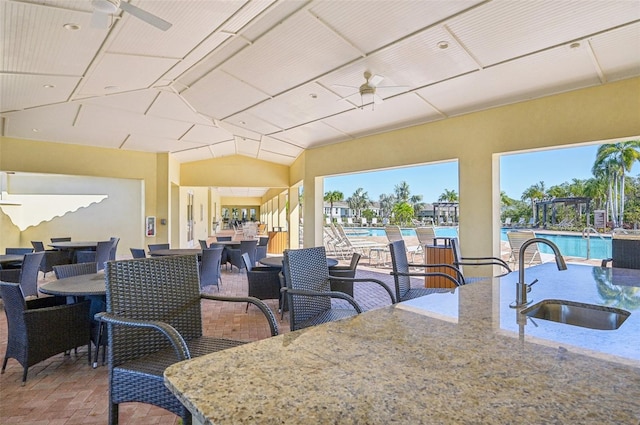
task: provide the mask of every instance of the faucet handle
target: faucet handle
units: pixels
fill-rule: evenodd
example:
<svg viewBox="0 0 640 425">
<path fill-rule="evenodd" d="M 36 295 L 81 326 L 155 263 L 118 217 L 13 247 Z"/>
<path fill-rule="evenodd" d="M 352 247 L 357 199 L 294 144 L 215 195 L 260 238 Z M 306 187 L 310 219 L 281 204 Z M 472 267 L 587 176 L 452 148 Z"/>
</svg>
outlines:
<svg viewBox="0 0 640 425">
<path fill-rule="evenodd" d="M 538 282 L 538 279 L 535 279 L 534 281 L 529 284 L 526 285 L 527 289 L 527 292 L 530 292 L 531 291 L 531 287 L 536 283 Z"/>
</svg>

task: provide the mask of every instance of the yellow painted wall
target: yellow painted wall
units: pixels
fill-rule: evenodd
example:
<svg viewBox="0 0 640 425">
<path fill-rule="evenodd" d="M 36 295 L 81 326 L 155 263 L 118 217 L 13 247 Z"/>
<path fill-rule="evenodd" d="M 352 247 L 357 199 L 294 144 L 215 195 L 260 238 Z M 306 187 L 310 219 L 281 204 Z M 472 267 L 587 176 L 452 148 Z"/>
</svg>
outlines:
<svg viewBox="0 0 640 425">
<path fill-rule="evenodd" d="M 143 247 L 144 233 L 144 224 L 142 207 L 144 196 L 143 184 L 142 180 L 44 174 L 19 173 L 11 176 L 13 191 L 18 194 L 67 195 L 107 195 L 106 199 L 35 225 L 21 231 L 10 221 L 3 218 L 0 222 L 0 232 L 2 236 L 0 243 L 0 253 L 7 247 L 31 247 L 31 241 L 43 241 L 46 247 L 52 237 L 70 237 L 75 241 L 102 241 L 114 236 L 120 238 L 117 253 L 118 257 L 130 256 L 129 247 L 139 248 Z M 24 210 L 19 213 L 29 215 L 29 211 Z M 27 209 L 29 206 L 10 207 Z M 0 211 L 0 216 L 5 215 Z"/>
<path fill-rule="evenodd" d="M 304 242 L 306 247 L 321 243 L 322 210 L 317 207 L 310 211 L 308 204 L 320 201 L 315 177 L 459 159 L 460 235 L 467 256 L 499 254 L 499 203 L 499 181 L 495 169 L 498 165 L 494 154 L 565 146 L 640 135 L 640 77 L 626 80 L 506 106 L 337 144 L 306 150 L 305 157 L 296 163 L 296 172 L 292 179 L 304 174 L 305 200 L 305 212 Z M 531 168 L 522 172 L 528 180 L 538 181 L 537 174 L 544 164 L 532 164 Z"/>
<path fill-rule="evenodd" d="M 184 163 L 181 168 L 181 184 L 185 186 L 237 187 L 279 187 L 285 189 L 289 187 L 289 167 L 282 165 L 237 155 L 227 157 Z"/>
</svg>

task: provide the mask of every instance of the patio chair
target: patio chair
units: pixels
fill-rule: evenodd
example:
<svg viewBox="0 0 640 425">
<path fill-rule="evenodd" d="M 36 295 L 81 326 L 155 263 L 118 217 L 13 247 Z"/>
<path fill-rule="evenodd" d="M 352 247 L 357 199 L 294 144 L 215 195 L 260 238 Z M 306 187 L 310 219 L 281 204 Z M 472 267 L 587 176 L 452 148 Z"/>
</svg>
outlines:
<svg viewBox="0 0 640 425">
<path fill-rule="evenodd" d="M 516 264 L 518 261 L 520 248 L 525 241 L 536 237 L 534 232 L 531 230 L 522 230 L 518 231 L 511 231 L 507 232 L 507 236 L 511 251 L 510 252 L 509 262 Z M 540 252 L 537 244 L 533 244 L 526 248 L 524 259 L 526 265 L 529 265 L 542 262 Z"/>
<path fill-rule="evenodd" d="M 208 245 L 206 240 L 199 240 L 199 244 L 201 248 L 201 249 L 205 250 L 203 249 L 208 249 Z"/>
<path fill-rule="evenodd" d="M 43 260 L 41 264 L 40 271 L 43 272 L 43 276 L 46 277 L 46 274 L 53 271 L 53 267 L 57 265 L 62 265 L 71 263 L 70 262 L 69 256 L 68 252 L 54 249 L 46 250 L 42 241 L 31 241 L 31 243 L 34 248 L 35 252 L 44 252 L 44 256 Z"/>
<path fill-rule="evenodd" d="M 411 272 L 409 267 L 414 267 L 426 269 L 433 267 L 442 267 L 452 269 L 456 274 L 462 276 L 457 268 L 451 265 L 445 264 L 417 264 L 408 262 L 404 240 L 398 240 L 389 244 L 392 262 L 392 270 L 391 275 L 394 275 L 395 287 L 395 298 L 396 302 L 404 301 L 426 295 L 450 291 L 450 289 L 442 288 L 411 288 L 411 277 L 419 277 L 438 276 L 443 277 L 452 283 L 456 287 L 464 283 L 446 273 L 438 272 Z"/>
<path fill-rule="evenodd" d="M 200 285 L 201 289 L 210 285 L 215 285 L 219 291 L 221 282 L 221 260 L 223 249 L 222 247 L 215 247 L 211 248 L 203 249 L 200 264 Z"/>
<path fill-rule="evenodd" d="M 453 265 L 458 268 L 459 272 L 458 280 L 465 283 L 465 284 L 486 279 L 485 277 L 463 277 L 463 266 L 471 266 L 475 267 L 484 266 L 500 266 L 503 273 L 502 273 L 494 277 L 504 276 L 512 271 L 506 262 L 500 258 L 496 257 L 466 257 L 462 256 L 458 238 L 451 238 L 449 242 L 450 242 L 453 253 Z"/>
<path fill-rule="evenodd" d="M 34 248 L 18 248 L 6 247 L 5 250 L 5 254 L 10 255 L 22 255 L 34 252 Z M 20 269 L 22 266 L 22 261 L 18 261 L 14 262 L 9 262 L 3 264 L 2 268 L 7 269 Z"/>
<path fill-rule="evenodd" d="M 111 249 L 109 255 L 109 261 L 113 261 L 116 260 L 117 251 L 117 247 L 120 239 L 119 237 L 111 237 L 110 240 L 112 243 Z"/>
<path fill-rule="evenodd" d="M 401 231 L 400 227 L 396 225 L 387 225 L 384 229 L 388 240 L 390 243 L 401 240 L 404 241 L 404 238 Z M 405 240 L 405 248 L 408 254 L 412 254 L 411 255 L 412 260 L 414 260 L 416 254 L 422 254 L 423 250 L 421 245 L 407 246 Z"/>
<path fill-rule="evenodd" d="M 435 229 L 433 226 L 423 226 L 415 228 L 416 235 L 421 246 L 433 245 L 437 245 L 437 241 Z"/>
<path fill-rule="evenodd" d="M 606 268 L 610 262 L 612 267 L 621 268 L 640 269 L 640 232 L 629 230 L 614 230 L 612 237 L 612 257 L 602 260 L 601 266 Z"/>
<path fill-rule="evenodd" d="M 338 265 L 329 267 L 329 275 L 332 277 L 338 277 L 355 278 L 358 264 L 362 256 L 361 254 L 354 252 L 351 257 L 350 264 L 346 266 L 342 266 Z M 338 291 L 343 292 L 353 297 L 354 296 L 353 285 L 353 281 L 343 280 L 331 279 L 330 284 L 331 291 Z"/>
<path fill-rule="evenodd" d="M 227 249 L 229 261 L 231 265 L 236 267 L 239 271 L 245 269 L 244 261 L 242 259 L 242 254 L 247 253 L 253 265 L 255 262 L 256 247 L 258 242 L 257 240 L 241 240 L 240 243 L 240 247 L 235 249 Z"/>
<path fill-rule="evenodd" d="M 90 301 L 89 315 L 91 326 L 91 340 L 96 348 L 93 367 L 97 367 L 97 362 L 99 354 L 99 350 L 102 345 L 103 348 L 103 365 L 105 361 L 107 340 L 104 331 L 103 326 L 94 319 L 94 315 L 106 310 L 106 304 L 104 296 L 91 296 L 86 298 Z M 59 265 L 53 267 L 56 278 L 61 279 L 76 276 L 96 273 L 97 267 L 97 263 L 79 263 Z M 72 297 L 67 297 L 69 303 L 83 301 L 83 296 L 76 299 Z M 89 357 L 91 361 L 91 355 Z"/>
<path fill-rule="evenodd" d="M 269 237 L 267 236 L 261 236 L 260 238 L 259 236 L 259 241 L 256 247 L 256 253 L 255 258 L 256 262 L 258 262 L 262 259 L 267 257 Z"/>
<path fill-rule="evenodd" d="M 292 331 L 324 323 L 349 317 L 361 313 L 362 309 L 354 298 L 342 292 L 330 291 L 331 280 L 349 280 L 353 282 L 373 282 L 385 288 L 389 294 L 392 303 L 394 303 L 393 292 L 382 282 L 375 279 L 350 279 L 342 277 L 336 278 L 330 276 L 327 264 L 325 247 L 310 248 L 291 250 L 285 250 L 283 260 L 283 270 L 286 287 L 283 289 L 287 298 L 289 308 L 290 326 Z M 333 298 L 345 300 L 352 307 L 333 306 L 331 300 Z"/>
<path fill-rule="evenodd" d="M 148 244 L 148 249 L 150 252 L 156 250 L 166 249 L 170 249 L 170 244 L 168 243 L 161 243 L 159 244 Z"/>
<path fill-rule="evenodd" d="M 44 257 L 44 252 L 33 252 L 24 254 L 21 269 L 14 269 L 0 270 L 0 280 L 7 282 L 18 283 L 23 293 L 24 297 L 39 296 L 38 287 L 38 280 L 40 268 Z"/>
<path fill-rule="evenodd" d="M 117 241 L 111 240 L 107 241 L 98 241 L 95 251 L 76 251 L 76 263 L 96 263 L 97 268 L 96 272 L 104 269 L 104 265 L 108 260 L 109 262 L 112 255 L 116 255 L 113 249 L 114 241 L 117 246 Z"/>
<path fill-rule="evenodd" d="M 132 248 L 130 248 L 130 252 L 131 252 L 133 258 L 146 258 L 146 253 L 144 249 Z"/>
<path fill-rule="evenodd" d="M 248 296 L 257 298 L 261 300 L 270 299 L 277 299 L 281 301 L 281 287 L 279 275 L 281 271 L 280 267 L 256 266 L 252 265 L 248 253 L 243 253 L 242 257 L 246 267 L 248 284 Z M 249 304 L 248 302 L 245 310 L 248 310 Z"/>
<path fill-rule="evenodd" d="M 57 354 L 62 353 L 86 344 L 90 354 L 90 343 L 89 301 L 68 305 L 62 297 L 46 297 L 35 299 L 25 300 L 25 296 L 18 283 L 0 282 L 0 295 L 2 299 L 7 320 L 8 334 L 6 351 L 2 367 L 2 374 L 5 371 L 9 358 L 14 358 L 23 366 L 22 385 L 26 382 L 29 367 Z"/>
<path fill-rule="evenodd" d="M 183 425 L 190 425 L 192 421 L 190 411 L 165 387 L 163 374 L 165 369 L 176 362 L 241 345 L 247 342 L 203 336 L 201 299 L 229 302 L 250 302 L 257 306 L 266 318 L 273 336 L 278 334 L 276 318 L 266 304 L 256 298 L 218 296 L 200 293 L 197 257 L 193 255 L 183 256 L 173 256 L 108 262 L 105 271 L 107 307 L 107 312 L 98 314 L 98 318 L 107 323 L 109 346 L 108 355 L 109 377 L 109 424 L 117 424 L 120 403 L 137 402 L 151 404 L 167 410 L 181 417 Z"/>
</svg>

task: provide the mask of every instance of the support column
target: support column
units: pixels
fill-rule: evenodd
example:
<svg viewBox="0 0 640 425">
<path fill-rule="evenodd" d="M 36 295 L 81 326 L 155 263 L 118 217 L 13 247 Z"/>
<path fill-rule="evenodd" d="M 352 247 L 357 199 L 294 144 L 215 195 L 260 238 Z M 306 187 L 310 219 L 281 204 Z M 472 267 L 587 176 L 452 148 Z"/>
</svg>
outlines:
<svg viewBox="0 0 640 425">
<path fill-rule="evenodd" d="M 304 247 L 309 247 L 322 246 L 323 242 L 322 234 L 323 230 L 323 198 L 324 178 L 311 176 L 305 178 L 303 182 L 304 191 L 303 204 L 303 214 L 305 222 L 304 228 L 303 241 Z"/>
<path fill-rule="evenodd" d="M 298 187 L 292 187 L 288 189 L 289 211 L 289 215 L 288 219 L 289 227 L 289 245 L 290 249 L 296 249 L 300 248 L 300 207 L 299 202 Z"/>
</svg>

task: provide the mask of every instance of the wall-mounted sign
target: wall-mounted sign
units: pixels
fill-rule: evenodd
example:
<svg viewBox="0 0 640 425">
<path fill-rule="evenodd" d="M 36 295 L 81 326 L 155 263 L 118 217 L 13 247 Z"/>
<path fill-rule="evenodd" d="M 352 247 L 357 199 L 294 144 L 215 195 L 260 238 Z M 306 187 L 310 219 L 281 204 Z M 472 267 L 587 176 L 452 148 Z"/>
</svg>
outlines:
<svg viewBox="0 0 640 425">
<path fill-rule="evenodd" d="M 156 217 L 154 216 L 148 216 L 146 219 L 146 236 L 149 237 L 155 237 L 156 235 Z"/>
</svg>

